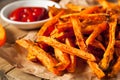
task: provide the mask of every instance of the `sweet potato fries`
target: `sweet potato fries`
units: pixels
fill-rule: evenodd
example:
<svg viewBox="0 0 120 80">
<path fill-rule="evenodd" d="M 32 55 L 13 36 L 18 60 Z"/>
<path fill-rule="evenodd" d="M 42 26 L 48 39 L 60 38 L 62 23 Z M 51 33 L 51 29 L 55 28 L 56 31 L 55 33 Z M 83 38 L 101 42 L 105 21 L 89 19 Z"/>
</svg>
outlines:
<svg viewBox="0 0 120 80">
<path fill-rule="evenodd" d="M 120 45 L 120 3 L 116 4 L 109 2 L 105 0 L 98 0 L 99 6 L 95 5 L 96 6 L 87 7 L 81 6 L 77 6 L 73 4 L 67 4 L 68 9 L 64 9 L 60 8 L 58 9 L 53 6 L 54 7 L 49 7 L 49 15 L 51 19 L 43 25 L 36 35 L 38 37 L 37 38 L 34 43 L 28 40 L 20 39 L 15 42 L 21 46 L 22 46 L 28 50 L 28 54 L 27 58 L 32 61 L 35 59 L 39 59 L 37 60 L 42 63 L 48 70 L 58 75 L 60 75 L 63 71 L 74 72 L 77 63 L 76 58 L 80 58 L 84 60 L 89 66 L 93 72 L 97 77 L 101 79 L 107 76 L 108 77 L 112 77 L 117 74 L 120 70 L 119 65 L 120 67 L 120 49 L 119 51 Z"/>
</svg>

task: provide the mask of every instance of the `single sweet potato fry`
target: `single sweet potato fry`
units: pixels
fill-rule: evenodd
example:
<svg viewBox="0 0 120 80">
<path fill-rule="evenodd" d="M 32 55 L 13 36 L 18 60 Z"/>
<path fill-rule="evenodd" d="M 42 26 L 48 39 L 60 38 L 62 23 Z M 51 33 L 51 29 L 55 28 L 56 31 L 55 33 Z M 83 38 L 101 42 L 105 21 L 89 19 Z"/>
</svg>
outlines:
<svg viewBox="0 0 120 80">
<path fill-rule="evenodd" d="M 119 73 L 120 69 L 120 57 L 118 57 L 117 62 L 113 65 L 111 73 L 108 74 L 108 76 L 113 77 Z"/>
<path fill-rule="evenodd" d="M 86 45 L 88 45 L 92 43 L 93 43 L 93 42 L 98 35 L 102 32 L 107 29 L 108 25 L 108 23 L 106 22 L 104 22 L 102 23 L 97 26 L 96 26 L 94 30 L 87 39 L 86 41 Z"/>
<path fill-rule="evenodd" d="M 97 77 L 101 79 L 102 78 L 106 75 L 105 74 L 99 67 L 97 63 L 91 61 L 87 61 L 87 62 L 92 70 L 96 75 Z"/>
<path fill-rule="evenodd" d="M 110 62 L 113 58 L 114 49 L 115 41 L 115 33 L 116 29 L 117 21 L 116 15 L 113 15 L 112 18 L 111 22 L 109 24 L 109 42 L 105 52 L 103 56 L 103 58 L 100 62 L 99 64 L 102 69 L 105 70 L 109 67 L 109 64 Z"/>
<path fill-rule="evenodd" d="M 54 48 L 55 56 L 59 62 L 60 63 L 56 64 L 55 68 L 60 71 L 62 71 L 66 69 L 70 63 L 69 55 L 68 54 L 63 52 L 57 48 Z"/>
<path fill-rule="evenodd" d="M 83 50 L 87 51 L 87 47 L 86 47 L 82 33 L 82 28 L 81 30 L 82 24 L 83 23 L 80 23 L 79 19 L 77 17 L 73 16 L 70 17 L 70 18 L 73 25 L 73 28 L 77 42 L 78 46 L 81 50 Z"/>
<path fill-rule="evenodd" d="M 76 56 L 75 55 L 71 55 L 70 53 L 70 63 L 68 67 L 67 66 L 67 71 L 70 72 L 74 72 L 76 67 Z M 70 46 L 74 47 L 75 45 L 73 42 L 73 40 L 69 38 L 66 38 L 65 43 L 69 46 Z"/>
</svg>

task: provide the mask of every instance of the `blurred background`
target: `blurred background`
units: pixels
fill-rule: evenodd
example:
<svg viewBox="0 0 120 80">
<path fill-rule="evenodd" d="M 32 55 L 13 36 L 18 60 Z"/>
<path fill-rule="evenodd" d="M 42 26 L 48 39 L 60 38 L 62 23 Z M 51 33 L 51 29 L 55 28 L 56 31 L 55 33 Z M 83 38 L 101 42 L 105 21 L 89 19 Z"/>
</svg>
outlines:
<svg viewBox="0 0 120 80">
<path fill-rule="evenodd" d="M 78 3 L 78 5 L 80 1 L 80 3 L 87 2 L 89 4 L 96 4 L 96 1 L 98 0 L 53 0 L 51 1 L 60 2 L 69 2 Z M 14 1 L 18 1 L 16 0 L 0 0 L 0 9 L 7 4 Z M 109 0 L 107 1 L 115 2 L 118 0 Z"/>
<path fill-rule="evenodd" d="M 16 0 L 0 0 L 0 9 L 7 4 L 14 1 L 18 1 Z"/>
</svg>

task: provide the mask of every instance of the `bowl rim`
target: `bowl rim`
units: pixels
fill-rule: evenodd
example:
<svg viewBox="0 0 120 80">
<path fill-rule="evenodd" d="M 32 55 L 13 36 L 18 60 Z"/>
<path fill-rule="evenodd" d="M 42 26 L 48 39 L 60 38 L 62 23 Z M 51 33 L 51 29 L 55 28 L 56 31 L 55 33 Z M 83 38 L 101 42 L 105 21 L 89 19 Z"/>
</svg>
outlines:
<svg viewBox="0 0 120 80">
<path fill-rule="evenodd" d="M 23 1 L 25 0 L 21 0 L 19 1 L 15 1 L 8 4 L 3 7 L 0 11 L 0 17 L 5 21 L 9 23 L 22 25 L 29 24 L 33 24 L 42 23 L 49 20 L 51 18 L 44 19 L 39 21 L 27 22 L 14 21 L 9 19 L 5 16 L 4 15 L 4 11 L 9 7 L 20 2 L 31 2 L 35 0 L 27 0 Z M 57 4 L 57 8 L 60 8 L 60 5 L 57 3 L 53 1 L 47 0 L 38 0 L 40 1 L 36 0 L 39 2 L 45 2 L 43 3 L 47 2 L 51 2 L 55 4 L 56 6 Z"/>
</svg>

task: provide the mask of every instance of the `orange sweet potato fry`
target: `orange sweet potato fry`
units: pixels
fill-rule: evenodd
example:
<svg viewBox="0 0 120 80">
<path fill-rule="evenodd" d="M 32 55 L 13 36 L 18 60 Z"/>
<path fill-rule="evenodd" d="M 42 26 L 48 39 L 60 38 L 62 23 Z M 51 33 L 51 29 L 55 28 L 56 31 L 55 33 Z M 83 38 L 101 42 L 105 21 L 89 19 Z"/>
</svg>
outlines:
<svg viewBox="0 0 120 80">
<path fill-rule="evenodd" d="M 74 55 L 70 55 L 70 63 L 68 67 L 67 66 L 67 71 L 70 72 L 74 72 L 76 67 L 76 56 Z M 66 37 L 65 43 L 69 46 L 70 46 L 74 47 L 75 45 L 72 40 L 73 39 L 67 38 Z"/>
<path fill-rule="evenodd" d="M 68 54 L 63 52 L 60 50 L 56 48 L 54 48 L 55 56 L 58 60 L 59 62 L 60 63 L 56 64 L 55 68 L 60 71 L 62 71 L 66 69 L 70 63 L 69 56 Z"/>
<path fill-rule="evenodd" d="M 100 80 L 101 79 L 105 76 L 105 74 L 99 67 L 97 63 L 91 61 L 87 61 L 87 62 L 92 70 Z"/>
<path fill-rule="evenodd" d="M 107 22 L 104 22 L 100 24 L 96 27 L 95 28 L 95 29 L 90 35 L 86 41 L 86 45 L 88 45 L 92 43 L 93 43 L 93 42 L 98 35 L 102 32 L 107 29 L 108 25 Z"/>
<path fill-rule="evenodd" d="M 116 15 L 113 15 L 112 18 L 111 22 L 109 24 L 109 42 L 105 52 L 103 56 L 103 58 L 100 62 L 99 65 L 100 63 L 100 67 L 104 70 L 106 70 L 109 66 L 110 62 L 113 58 L 114 49 L 115 41 L 115 33 L 116 29 L 117 21 Z"/>
<path fill-rule="evenodd" d="M 57 22 L 60 16 L 64 14 L 64 11 L 63 10 L 61 11 L 54 17 L 44 24 L 39 31 L 37 35 L 38 37 L 42 35 L 49 34 L 49 33 L 45 31 L 49 31 L 47 29 L 52 26 Z M 50 28 L 50 29 L 51 29 L 52 28 Z"/>
<path fill-rule="evenodd" d="M 79 19 L 77 17 L 71 16 L 70 18 L 73 25 L 73 29 L 76 37 L 77 43 L 80 49 L 82 50 L 86 50 L 86 46 L 84 42 L 84 39 L 82 33 L 81 26 L 82 28 L 82 23 L 80 23 Z"/>
<path fill-rule="evenodd" d="M 119 56 L 115 64 L 113 65 L 111 73 L 108 74 L 108 76 L 113 77 L 119 73 L 120 69 L 120 58 Z"/>
<path fill-rule="evenodd" d="M 89 7 L 84 10 L 79 13 L 81 14 L 90 14 L 94 12 L 100 8 L 100 6 L 92 6 L 90 7 Z"/>
<path fill-rule="evenodd" d="M 105 51 L 105 47 L 104 46 L 100 41 L 96 40 L 94 40 L 92 44 L 91 42 L 91 45 L 101 49 L 104 51 Z"/>
</svg>

